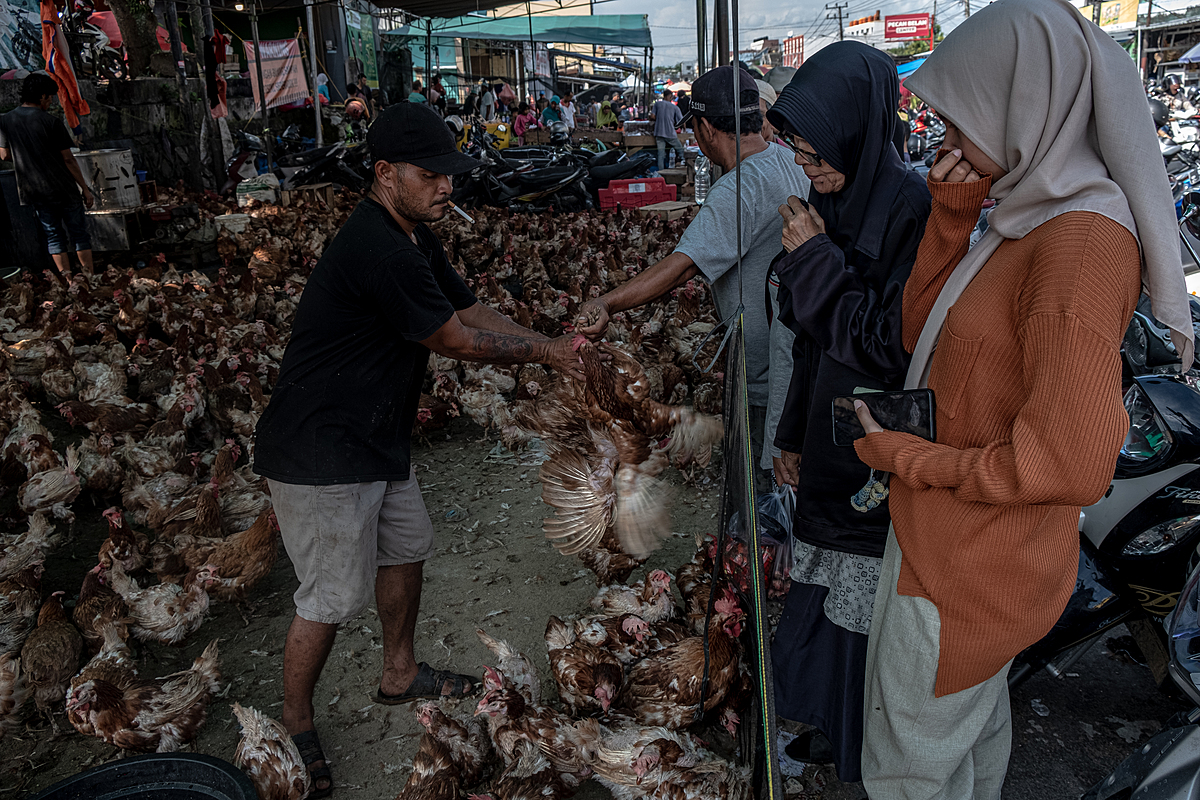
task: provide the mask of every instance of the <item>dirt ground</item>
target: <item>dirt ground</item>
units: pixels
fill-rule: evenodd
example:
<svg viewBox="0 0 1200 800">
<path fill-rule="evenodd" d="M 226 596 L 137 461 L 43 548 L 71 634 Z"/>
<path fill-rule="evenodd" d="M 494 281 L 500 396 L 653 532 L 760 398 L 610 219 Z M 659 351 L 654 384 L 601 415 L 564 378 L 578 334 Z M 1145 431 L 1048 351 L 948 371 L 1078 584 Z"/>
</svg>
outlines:
<svg viewBox="0 0 1200 800">
<path fill-rule="evenodd" d="M 414 446 L 414 464 L 438 539 L 438 555 L 427 563 L 417 637 L 418 659 L 476 675 L 491 656 L 473 633 L 478 626 L 512 643 L 543 666 L 543 695 L 556 696 L 545 662 L 543 635 L 547 615 L 571 616 L 584 613 L 595 591 L 594 576 L 573 559 L 561 556 L 546 543 L 540 528 L 544 514 L 535 464 L 512 455 L 475 424 L 462 419 Z M 1076 797 L 1158 730 L 1181 707 L 1159 694 L 1144 667 L 1129 664 L 1097 645 L 1065 682 L 1038 675 L 1013 695 L 1014 747 L 1004 796 L 1024 800 Z M 411 706 L 385 707 L 371 702 L 381 667 L 380 624 L 373 607 L 342 630 L 316 692 L 317 724 L 335 776 L 336 797 L 358 800 L 391 800 L 407 779 L 421 732 Z M 220 638 L 224 694 L 213 703 L 193 750 L 231 760 L 240 734 L 230 708 L 234 700 L 278 717 L 281 700 L 281 664 L 285 634 L 293 612 L 294 573 L 283 549 L 271 576 L 257 590 L 247 624 L 236 607 L 214 603 L 209 621 L 182 647 L 147 646 L 142 649 L 142 674 L 159 676 L 187 667 L 210 640 Z M 25 797 L 79 772 L 119 757 L 119 750 L 73 731 L 59 708 L 55 716 L 62 733 L 55 735 L 46 721 L 31 715 L 27 729 L 0 740 L 0 800 Z M 692 556 L 695 538 L 715 532 L 718 524 L 720 467 L 718 458 L 687 485 L 677 471 L 666 474 L 675 486 L 673 534 L 633 580 L 657 566 L 673 571 Z M 76 593 L 107 530 L 101 515 L 105 503 L 85 493 L 74 506 L 79 518 L 74 540 L 57 548 L 47 563 L 42 586 Z M 863 800 L 861 784 L 839 784 L 830 768 L 812 769 L 787 784 L 791 800 Z M 576 797 L 588 800 L 610 796 L 600 785 L 588 782 Z M 70 443 L 71 432 L 55 417 L 46 417 L 55 435 Z M 445 704 L 452 713 L 470 714 L 473 702 Z M 13 500 L 3 497 L 0 514 Z"/>
<path fill-rule="evenodd" d="M 593 574 L 548 546 L 540 527 L 548 508 L 541 503 L 536 464 L 522 462 L 471 422 L 458 420 L 414 447 L 415 468 L 437 536 L 437 556 L 426 563 L 421 613 L 417 629 L 417 657 L 434 665 L 477 675 L 492 656 L 474 634 L 478 627 L 507 640 L 546 667 L 543 635 L 548 615 L 582 615 L 596 590 Z M 381 627 L 374 607 L 342 629 L 316 691 L 317 725 L 334 774 L 336 796 L 367 800 L 391 800 L 407 780 L 421 732 L 412 705 L 388 707 L 371 702 L 381 669 Z M 277 565 L 253 597 L 257 604 L 246 623 L 235 606 L 214 603 L 210 618 L 183 647 L 145 646 L 141 673 L 158 676 L 185 668 L 214 637 L 220 640 L 224 693 L 210 706 L 207 721 L 194 744 L 194 750 L 232 760 L 240 732 L 230 708 L 234 700 L 278 717 L 281 701 L 282 654 L 296 580 L 292 567 L 281 547 Z M 56 718 L 64 733 L 55 737 L 46 721 L 30 716 L 28 730 L 0 740 L 0 798 L 21 797 L 118 756 L 117 749 L 73 731 L 59 708 Z M 669 472 L 676 487 L 673 534 L 632 581 L 657 566 L 673 571 L 692 556 L 695 536 L 716 531 L 719 508 L 719 458 L 687 486 L 678 472 Z M 79 520 L 74 541 L 59 547 L 48 561 L 42 585 L 76 594 L 106 532 L 99 504 L 93 509 L 86 494 L 75 505 Z M 606 797 L 609 793 L 591 783 L 577 797 Z M 542 674 L 545 694 L 555 696 L 548 668 Z"/>
</svg>

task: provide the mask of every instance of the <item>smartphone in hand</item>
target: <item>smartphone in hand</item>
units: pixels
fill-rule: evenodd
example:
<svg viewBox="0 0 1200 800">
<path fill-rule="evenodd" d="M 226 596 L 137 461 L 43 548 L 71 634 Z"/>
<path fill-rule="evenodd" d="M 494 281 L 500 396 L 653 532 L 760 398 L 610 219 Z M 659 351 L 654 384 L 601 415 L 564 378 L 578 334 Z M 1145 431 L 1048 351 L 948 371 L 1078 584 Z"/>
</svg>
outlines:
<svg viewBox="0 0 1200 800">
<path fill-rule="evenodd" d="M 870 392 L 861 394 L 835 397 L 832 404 L 834 444 L 838 446 L 852 446 L 854 441 L 866 435 L 854 408 L 854 400 L 860 400 L 865 403 L 875 419 L 884 429 L 909 433 L 930 441 L 935 441 L 935 406 L 933 390 L 926 388 L 888 392 Z"/>
</svg>

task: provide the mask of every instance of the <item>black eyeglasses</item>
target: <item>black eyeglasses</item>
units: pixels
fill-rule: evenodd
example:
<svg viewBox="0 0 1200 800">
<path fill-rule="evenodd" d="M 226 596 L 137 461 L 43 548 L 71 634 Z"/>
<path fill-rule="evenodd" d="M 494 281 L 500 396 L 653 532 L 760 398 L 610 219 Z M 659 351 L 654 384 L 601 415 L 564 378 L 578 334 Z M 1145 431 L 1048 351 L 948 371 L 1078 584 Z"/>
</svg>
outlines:
<svg viewBox="0 0 1200 800">
<path fill-rule="evenodd" d="M 817 154 L 803 149 L 797 146 L 793 141 L 793 134 L 781 133 L 780 137 L 784 143 L 798 155 L 800 156 L 812 166 L 820 167 L 823 163 L 823 159 Z"/>
</svg>

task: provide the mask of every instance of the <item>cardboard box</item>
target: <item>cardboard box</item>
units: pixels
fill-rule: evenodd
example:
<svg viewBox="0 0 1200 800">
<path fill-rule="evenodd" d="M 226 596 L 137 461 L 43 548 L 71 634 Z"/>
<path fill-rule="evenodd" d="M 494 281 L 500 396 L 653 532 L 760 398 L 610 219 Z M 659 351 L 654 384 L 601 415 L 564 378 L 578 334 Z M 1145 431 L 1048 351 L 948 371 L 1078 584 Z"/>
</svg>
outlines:
<svg viewBox="0 0 1200 800">
<path fill-rule="evenodd" d="M 658 175 L 663 178 L 668 185 L 682 185 L 687 183 L 688 171 L 685 166 L 666 169 L 658 170 Z"/>
<path fill-rule="evenodd" d="M 324 202 L 327 207 L 332 207 L 336 190 L 335 186 L 331 183 L 326 182 L 282 191 L 280 205 L 287 206 L 300 202 Z"/>
<path fill-rule="evenodd" d="M 638 210 L 641 215 L 648 216 L 657 215 L 666 220 L 674 220 L 683 217 L 685 213 L 694 203 L 679 201 L 666 201 L 640 207 Z"/>
</svg>

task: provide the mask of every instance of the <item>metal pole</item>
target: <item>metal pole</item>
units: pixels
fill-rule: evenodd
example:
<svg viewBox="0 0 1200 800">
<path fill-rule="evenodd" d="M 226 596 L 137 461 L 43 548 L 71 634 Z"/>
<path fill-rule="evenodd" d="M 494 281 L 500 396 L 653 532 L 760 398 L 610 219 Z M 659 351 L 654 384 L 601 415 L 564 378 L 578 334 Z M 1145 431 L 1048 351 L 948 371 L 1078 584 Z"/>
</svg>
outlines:
<svg viewBox="0 0 1200 800">
<path fill-rule="evenodd" d="M 428 98 L 429 88 L 432 84 L 432 16 L 426 20 L 425 68 L 425 83 L 426 95 Z"/>
<path fill-rule="evenodd" d="M 729 22 L 728 0 L 715 0 L 714 8 L 716 20 L 714 20 L 715 33 L 716 57 L 712 66 L 717 67 L 730 63 Z"/>
<path fill-rule="evenodd" d="M 653 57 L 653 47 L 649 47 L 649 66 L 648 71 L 649 79 L 647 87 L 648 92 L 647 103 L 647 109 L 652 108 L 654 100 L 653 93 L 653 68 L 654 64 Z"/>
<path fill-rule="evenodd" d="M 317 38 L 315 34 L 313 11 L 313 0 L 305 0 L 307 24 L 307 32 L 309 43 L 311 81 L 316 131 L 316 147 L 322 147 L 323 143 L 322 117 L 320 103 L 320 96 L 317 83 L 318 68 L 317 45 Z"/>
<path fill-rule="evenodd" d="M 697 37 L 698 55 L 696 69 L 696 77 L 705 72 L 707 53 L 707 0 L 696 0 Z"/>
<path fill-rule="evenodd" d="M 251 22 L 252 38 L 255 54 L 255 62 L 263 122 L 263 138 L 265 143 L 268 166 L 268 170 L 273 169 L 273 146 L 269 118 L 268 100 L 266 95 L 261 64 L 262 55 L 259 35 L 255 2 L 251 4 L 250 18 Z"/>
</svg>

